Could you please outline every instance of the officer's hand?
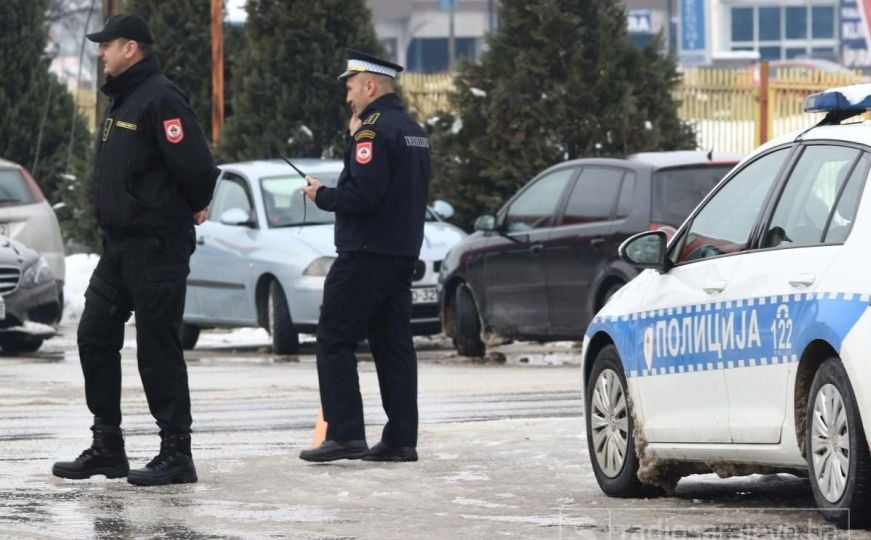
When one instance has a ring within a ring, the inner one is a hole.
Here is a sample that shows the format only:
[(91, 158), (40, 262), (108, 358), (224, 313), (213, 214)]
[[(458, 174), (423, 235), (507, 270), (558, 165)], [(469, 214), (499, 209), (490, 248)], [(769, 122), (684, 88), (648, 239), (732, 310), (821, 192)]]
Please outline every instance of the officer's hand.
[(319, 180), (314, 177), (310, 176), (306, 176), (305, 178), (308, 183), (308, 185), (302, 188), (305, 194), (309, 198), (314, 201), (318, 190), (323, 184)]
[(349, 126), (349, 132), (352, 137), (356, 132), (360, 128), (362, 124), (362, 120), (356, 115), (352, 114), (350, 119)]
[(193, 218), (195, 225), (202, 224), (207, 218), (209, 214), (208, 207), (193, 214)]

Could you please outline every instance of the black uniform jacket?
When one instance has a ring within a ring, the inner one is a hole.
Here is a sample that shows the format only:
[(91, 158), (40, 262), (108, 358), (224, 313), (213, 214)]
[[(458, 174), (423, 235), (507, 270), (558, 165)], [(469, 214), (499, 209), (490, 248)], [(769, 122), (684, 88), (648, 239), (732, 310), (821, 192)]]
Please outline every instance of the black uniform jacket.
[(353, 137), (349, 137), (344, 157), (344, 168), (339, 178), (336, 188), (320, 188), (316, 197), (316, 205), (322, 209), (336, 212), (335, 243), (338, 252), (365, 252), (379, 254), (418, 257), (423, 239), (423, 231), (431, 170), (430, 144), (425, 132), (405, 111), (397, 95), (391, 93), (378, 98), (360, 116), (363, 124)]
[(207, 143), (184, 93), (161, 73), (157, 58), (151, 55), (116, 77), (111, 77), (101, 89), (112, 100), (103, 123), (98, 129), (98, 144), (95, 162), (93, 187), (97, 224), (105, 230), (123, 232), (168, 232), (193, 225), (193, 213), (208, 206), (219, 172), (211, 157)]

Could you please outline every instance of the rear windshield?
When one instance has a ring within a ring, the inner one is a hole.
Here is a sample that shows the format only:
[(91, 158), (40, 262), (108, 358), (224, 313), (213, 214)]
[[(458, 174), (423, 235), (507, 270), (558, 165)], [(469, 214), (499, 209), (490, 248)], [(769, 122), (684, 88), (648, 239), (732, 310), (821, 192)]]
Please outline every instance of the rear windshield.
[(679, 227), (690, 213), (725, 175), (733, 168), (734, 164), (686, 167), (657, 170), (653, 175), (652, 222)]
[(18, 169), (0, 169), (0, 206), (4, 205), (33, 203), (35, 200), (23, 176)]

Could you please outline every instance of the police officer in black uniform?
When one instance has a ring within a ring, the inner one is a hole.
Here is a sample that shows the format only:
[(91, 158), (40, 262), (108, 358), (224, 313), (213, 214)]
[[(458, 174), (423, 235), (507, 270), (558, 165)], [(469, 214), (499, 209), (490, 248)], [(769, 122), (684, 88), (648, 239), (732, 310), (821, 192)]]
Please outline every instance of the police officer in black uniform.
[[(301, 451), (300, 458), (311, 462), (360, 458), (373, 461), (416, 461), (418, 419), (417, 400), (417, 362), (410, 329), (412, 273), (421, 248), (430, 174), (430, 143), (423, 129), (408, 115), (394, 91), (396, 75), (403, 67), (349, 48), (347, 71), (338, 78), (344, 81), (352, 114), (342, 173), (335, 188), (326, 187), (311, 176), (305, 192), (321, 209), (336, 212), (335, 241), (338, 256), (326, 277), (322, 309), (317, 330), (317, 362), (322, 406), (327, 426), (326, 440), (320, 447)], [(383, 404), (388, 420), (379, 443), (368, 450), (365, 438), (363, 411), (354, 352), (358, 344), (367, 338), (375, 361)]]
[[(79, 353), (84, 376), (87, 405), (93, 415), (93, 445), (72, 462), (55, 462), (52, 474), (63, 478), (80, 479), (100, 474), (110, 478), (126, 476), (131, 484), (144, 485), (197, 482), (190, 444), (191, 417), (188, 381), (179, 334), (183, 311), (189, 259), (194, 249), (194, 224), (204, 220), (218, 174), (203, 134), (183, 92), (161, 73), (158, 61), (152, 53), (153, 37), (145, 21), (137, 15), (122, 14), (111, 17), (102, 31), (86, 36), (99, 44), (99, 57), (104, 61), (107, 80), (101, 90), (112, 99), (99, 132), (93, 180), (96, 219), (103, 235), (103, 252), (85, 294), (86, 303), (78, 329)], [(124, 339), (124, 324), (135, 310), (138, 366), (150, 410), (159, 427), (162, 441), (159, 454), (142, 469), (129, 470), (121, 429), (121, 350)]]

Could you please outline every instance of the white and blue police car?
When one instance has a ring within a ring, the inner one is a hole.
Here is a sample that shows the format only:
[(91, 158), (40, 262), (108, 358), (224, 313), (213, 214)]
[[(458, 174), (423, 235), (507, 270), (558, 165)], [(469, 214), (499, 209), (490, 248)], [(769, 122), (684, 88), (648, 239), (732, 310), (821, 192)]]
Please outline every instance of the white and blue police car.
[(620, 248), (621, 257), (645, 270), (613, 297), (596, 316), (585, 334), (582, 365), (588, 445), (596, 478), (606, 495), (621, 497), (641, 496), (651, 489), (671, 490), (682, 475), (713, 471), (722, 476), (785, 471), (808, 476), (816, 501), (825, 517), (843, 527), (871, 527), (871, 328), (871, 166), (871, 122), (842, 122), (871, 108), (871, 83), (830, 90), (807, 97), (806, 112), (826, 112), (825, 118), (812, 128), (764, 144), (735, 167), (696, 208), (669, 243), (663, 231), (644, 232), (627, 240)]

